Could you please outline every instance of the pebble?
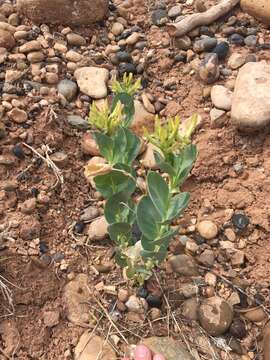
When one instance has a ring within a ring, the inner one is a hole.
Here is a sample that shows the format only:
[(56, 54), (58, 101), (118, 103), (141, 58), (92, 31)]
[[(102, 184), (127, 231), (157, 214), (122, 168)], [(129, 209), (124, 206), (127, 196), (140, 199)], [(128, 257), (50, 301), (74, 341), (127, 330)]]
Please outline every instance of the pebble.
[(217, 276), (214, 274), (210, 272), (208, 272), (207, 274), (206, 272), (205, 279), (205, 283), (215, 288), (215, 287), (217, 283)]
[(200, 235), (204, 238), (208, 240), (214, 239), (218, 234), (218, 228), (216, 224), (212, 221), (208, 220), (204, 220), (204, 221), (199, 222), (197, 226), (197, 229)]
[(216, 47), (217, 43), (217, 39), (206, 36), (202, 39), (195, 41), (194, 46), (193, 44), (193, 49), (196, 53), (207, 52), (211, 51), (212, 49)]
[(230, 37), (230, 42), (235, 45), (243, 46), (245, 44), (244, 39), (244, 37), (239, 34), (235, 33), (237, 34), (232, 34)]
[(88, 229), (88, 236), (90, 241), (97, 241), (102, 240), (107, 236), (108, 232), (108, 225), (106, 221), (105, 216), (101, 216), (101, 217), (94, 220), (90, 225)]
[(182, 7), (179, 3), (178, 5), (176, 5), (169, 9), (168, 14), (169, 17), (171, 18), (175, 18), (180, 15), (181, 15), (182, 11)]
[(60, 168), (64, 168), (68, 163), (68, 156), (65, 152), (61, 151), (57, 151), (59, 152), (55, 152), (50, 156), (52, 161)]
[(66, 52), (65, 56), (68, 61), (76, 63), (80, 61), (81, 59), (82, 61), (82, 55), (79, 53), (73, 50), (70, 50)]
[(99, 99), (107, 97), (107, 82), (109, 78), (109, 72), (107, 69), (94, 67), (83, 67), (76, 70), (74, 74), (81, 92), (95, 99)]
[(143, 104), (146, 110), (151, 113), (155, 114), (155, 108), (154, 106), (150, 101), (148, 97), (144, 92), (141, 96), (142, 98)]
[(253, 48), (255, 48), (257, 44), (258, 40), (257, 36), (255, 35), (251, 35), (247, 36), (244, 40), (246, 46)]
[(154, 337), (143, 339), (142, 343), (150, 349), (153, 353), (157, 354), (162, 354), (166, 360), (192, 360), (193, 358), (190, 354), (189, 352), (183, 344), (182, 341), (176, 340), (170, 337), (162, 337), (158, 336), (160, 337)]
[(225, 87), (221, 85), (214, 85), (211, 90), (211, 99), (214, 106), (219, 109), (228, 111), (231, 109), (232, 103), (232, 92)]
[(84, 222), (88, 222), (98, 217), (99, 215), (99, 211), (97, 207), (93, 206), (89, 206), (83, 210), (80, 216), (80, 220)]
[(206, 84), (210, 84), (214, 82), (219, 79), (220, 73), (218, 63), (218, 58), (217, 54), (212, 53), (206, 55), (205, 59), (201, 62), (198, 73), (201, 80), (205, 82)]
[(186, 276), (197, 276), (198, 274), (198, 267), (196, 263), (193, 258), (187, 255), (181, 254), (179, 255), (173, 256), (169, 259), (169, 263), (172, 268), (173, 271), (181, 275)]
[(245, 56), (242, 55), (237, 53), (233, 53), (228, 60), (228, 65), (230, 68), (234, 70), (239, 68), (245, 64), (246, 60)]
[(128, 301), (125, 302), (125, 304), (129, 311), (140, 314), (143, 314), (145, 311), (145, 309), (141, 300), (142, 299), (140, 299), (134, 295), (131, 295), (128, 300)]
[(186, 319), (195, 321), (198, 320), (199, 301), (198, 300), (197, 298), (192, 298), (184, 301), (182, 305), (182, 313), (183, 315)]
[(25, 216), (21, 224), (20, 225), (20, 233), (19, 231), (20, 237), (24, 240), (32, 240), (40, 237), (41, 225), (39, 221), (35, 218), (31, 216)]
[(96, 335), (93, 336), (90, 331), (86, 330), (81, 336), (78, 343), (75, 348), (74, 353), (74, 360), (95, 360), (99, 358), (103, 360), (116, 360), (117, 358), (115, 352), (107, 340), (100, 337)]
[(162, 314), (161, 310), (157, 308), (151, 308), (149, 312), (149, 316), (152, 321), (156, 320), (161, 318)]
[(122, 76), (126, 73), (130, 73), (135, 74), (137, 73), (136, 66), (134, 64), (130, 63), (121, 63), (118, 68), (119, 74), (121, 76)]
[(197, 259), (199, 263), (209, 268), (213, 266), (215, 261), (215, 255), (213, 251), (211, 250), (206, 249), (199, 255)]
[(36, 40), (33, 40), (26, 43), (19, 47), (19, 52), (24, 53), (28, 53), (33, 51), (37, 51), (41, 50), (41, 46), (40, 42)]
[[(87, 120), (78, 115), (68, 115), (67, 118), (67, 122), (72, 126), (80, 130), (85, 130), (89, 128), (89, 124)], [(101, 153), (97, 152), (95, 154), (99, 155)]]
[(124, 30), (124, 28), (123, 24), (119, 23), (120, 22), (115, 22), (112, 27), (111, 30), (112, 33), (116, 36), (120, 35)]
[(248, 217), (246, 215), (242, 214), (234, 214), (232, 217), (232, 222), (235, 227), (239, 230), (243, 230), (249, 225), (250, 221)]
[(126, 303), (128, 301), (129, 297), (129, 291), (125, 289), (119, 289), (118, 293), (117, 297), (118, 295), (118, 300), (122, 302), (122, 303)]
[(168, 19), (167, 11), (163, 9), (157, 9), (152, 12), (151, 18), (154, 25), (160, 26), (166, 24), (166, 23)]
[(19, 124), (24, 123), (28, 120), (28, 117), (26, 112), (25, 111), (18, 108), (13, 108), (8, 114), (9, 118), (15, 122)]
[(190, 48), (192, 44), (190, 37), (189, 37), (186, 35), (185, 35), (181, 37), (177, 37), (174, 39), (174, 43), (175, 47), (181, 50), (186, 50), (190, 49)]
[(78, 46), (84, 46), (86, 45), (86, 41), (85, 38), (78, 34), (74, 33), (68, 33), (66, 37), (69, 45)]
[(76, 83), (70, 80), (66, 79), (62, 80), (58, 83), (57, 88), (58, 92), (66, 98), (66, 100), (70, 102), (71, 101), (75, 98), (76, 94), (77, 94), (78, 88)]
[(116, 53), (116, 55), (118, 62), (130, 62), (132, 61), (132, 57), (131, 56), (128, 52), (124, 51), (120, 51)]
[(246, 328), (245, 323), (242, 319), (238, 318), (235, 318), (232, 323), (229, 330), (230, 334), (234, 337), (238, 339), (242, 339), (246, 337), (247, 333), (247, 332)]
[(3, 48), (7, 49), (11, 49), (16, 45), (15, 40), (12, 34), (8, 31), (0, 29), (0, 47)]
[(92, 132), (88, 132), (84, 134), (81, 141), (81, 146), (83, 153), (88, 155), (95, 156), (100, 156), (100, 152), (98, 146), (91, 133)]
[(146, 300), (150, 307), (159, 308), (162, 306), (162, 298), (158, 296), (150, 294), (149, 294), (146, 299)]
[(203, 301), (199, 309), (199, 320), (202, 327), (209, 334), (216, 337), (224, 334), (229, 328), (233, 320), (233, 311), (230, 305), (226, 301), (219, 297), (215, 296), (204, 300)]

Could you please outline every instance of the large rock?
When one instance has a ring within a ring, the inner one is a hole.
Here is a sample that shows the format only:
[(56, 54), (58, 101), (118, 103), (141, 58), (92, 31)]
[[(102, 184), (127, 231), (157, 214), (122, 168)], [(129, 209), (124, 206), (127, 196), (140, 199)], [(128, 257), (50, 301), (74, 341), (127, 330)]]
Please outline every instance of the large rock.
[(181, 342), (167, 337), (152, 337), (144, 340), (143, 339), (143, 344), (150, 348), (150, 350), (154, 353), (158, 353), (163, 355), (166, 359), (167, 360), (190, 360), (192, 359), (185, 347)]
[(0, 29), (0, 46), (1, 48), (10, 49), (14, 47), (15, 45), (15, 40), (12, 34), (8, 31)]
[(233, 312), (232, 308), (226, 301), (219, 297), (215, 296), (204, 300), (201, 305), (199, 311), (199, 319), (200, 323), (204, 330), (206, 330), (210, 335), (215, 336), (219, 336), (225, 333), (229, 328), (232, 322), (233, 318)]
[(20, 13), (24, 14), (26, 16), (31, 20), (36, 23), (68, 24), (71, 25), (87, 25), (102, 20), (106, 15), (108, 11), (108, 0), (91, 0), (93, 1), (85, 0), (17, 0), (17, 7)]
[(270, 123), (270, 65), (262, 62), (257, 63), (247, 63), (240, 69), (236, 81), (232, 104), (231, 117), (234, 124), (239, 128), (243, 130), (248, 130), (261, 128)]
[(241, 0), (241, 6), (244, 11), (260, 20), (265, 23), (269, 25), (270, 25), (270, 4), (269, 0)]

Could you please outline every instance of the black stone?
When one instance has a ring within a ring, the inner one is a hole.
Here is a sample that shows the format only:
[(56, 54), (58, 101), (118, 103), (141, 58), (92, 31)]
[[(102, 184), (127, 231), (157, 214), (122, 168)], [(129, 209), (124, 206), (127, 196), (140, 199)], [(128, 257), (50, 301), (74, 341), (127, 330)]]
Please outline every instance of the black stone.
[(122, 76), (126, 73), (130, 73), (135, 74), (137, 73), (136, 68), (136, 66), (134, 64), (130, 63), (123, 63), (119, 64), (118, 70), (121, 77)]
[(22, 160), (25, 158), (25, 155), (21, 145), (15, 145), (12, 150), (13, 154), (18, 158)]
[(229, 44), (227, 42), (223, 41), (216, 45), (216, 46), (212, 51), (212, 52), (217, 54), (219, 60), (224, 60), (227, 56), (229, 52)]
[(239, 230), (243, 230), (248, 226), (250, 222), (249, 218), (245, 215), (241, 214), (234, 214), (232, 218), (232, 222), (235, 227)]
[(133, 32), (129, 29), (125, 30), (124, 30), (120, 36), (120, 39), (127, 39), (132, 33)]
[(43, 163), (43, 159), (39, 157), (37, 157), (33, 159), (33, 162), (36, 167), (40, 167)]
[(230, 327), (229, 331), (232, 336), (238, 339), (243, 339), (247, 334), (245, 323), (242, 319), (238, 318), (237, 318), (233, 320), (233, 322)]
[(124, 51), (120, 51), (116, 53), (116, 57), (117, 55), (118, 62), (132, 62), (132, 58), (130, 54), (128, 52)]
[(165, 23), (167, 18), (167, 11), (163, 9), (156, 9), (158, 10), (154, 10), (151, 17), (152, 19), (152, 23), (155, 25), (161, 25)]
[(151, 294), (147, 296), (146, 300), (150, 307), (160, 308), (162, 304), (162, 299), (159, 297)]
[(182, 55), (184, 54), (179, 54), (177, 55), (176, 55), (174, 59), (175, 59), (176, 62), (181, 62), (185, 63), (186, 61), (186, 56)]
[(148, 87), (148, 83), (149, 83), (148, 79), (144, 78), (141, 80), (141, 85), (143, 89), (147, 88)]
[(230, 42), (233, 44), (241, 46), (245, 44), (244, 39), (244, 37), (242, 35), (238, 34), (232, 34), (230, 37)]
[(142, 30), (138, 25), (134, 25), (130, 30), (133, 32), (142, 32)]
[(214, 37), (214, 33), (208, 28), (210, 27), (205, 26), (201, 26), (199, 30), (200, 35), (206, 35), (210, 37)]
[(144, 298), (146, 299), (148, 295), (148, 291), (147, 289), (143, 287), (140, 287), (138, 288), (136, 293), (137, 297)]
[(74, 232), (79, 234), (83, 233), (83, 232), (85, 228), (85, 223), (80, 221), (76, 223), (74, 227)]
[(195, 233), (193, 236), (193, 240), (195, 241), (197, 245), (201, 245), (205, 243), (205, 239), (198, 233)]
[(41, 254), (43, 254), (47, 252), (48, 252), (49, 249), (47, 244), (43, 241), (41, 241), (39, 245), (39, 249)]
[(39, 190), (37, 188), (33, 187), (33, 189), (32, 187), (30, 191), (33, 196), (36, 197), (39, 195)]

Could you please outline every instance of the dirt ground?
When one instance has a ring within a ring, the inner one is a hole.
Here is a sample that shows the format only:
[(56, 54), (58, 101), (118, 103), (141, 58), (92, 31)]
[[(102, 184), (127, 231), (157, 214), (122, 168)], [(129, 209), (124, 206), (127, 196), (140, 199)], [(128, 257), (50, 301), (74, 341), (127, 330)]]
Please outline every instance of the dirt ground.
[[(88, 157), (82, 153), (80, 143), (83, 132), (71, 129), (65, 119), (65, 110), (53, 105), (53, 114), (47, 109), (33, 114), (33, 125), (27, 131), (35, 137), (32, 145), (35, 149), (45, 144), (55, 151), (64, 151), (68, 156), (68, 165), (63, 169), (64, 183), (55, 187), (55, 174), (28, 149), (24, 149), (26, 155), (24, 159), (14, 158), (13, 166), (0, 165), (0, 178), (4, 181), (14, 181), (20, 175), (16, 192), (10, 192), (0, 197), (0, 227), (10, 224), (9, 235), (17, 234), (20, 222), (27, 217), (30, 222), (36, 217), (41, 225), (40, 240), (47, 245), (50, 257), (33, 252), (32, 256), (22, 251), (29, 248), (29, 244), (18, 236), (7, 244), (2, 243), (0, 270), (2, 275), (8, 280), (13, 296), (13, 309), (1, 296), (0, 307), (0, 336), (2, 340), (0, 347), (0, 359), (58, 360), (72, 358), (72, 351), (84, 329), (72, 324), (67, 320), (62, 295), (63, 286), (78, 273), (86, 273), (93, 286), (102, 283), (116, 287), (127, 286), (120, 270), (113, 265), (109, 274), (97, 273), (92, 269), (101, 259), (112, 263), (113, 244), (108, 240), (93, 244), (83, 245), (84, 236), (73, 235), (72, 228), (82, 210), (91, 203), (91, 192), (83, 174), (83, 168)], [(230, 224), (232, 212), (243, 213), (251, 220), (247, 231), (237, 234), (237, 241), (241, 241), (246, 257), (245, 265), (236, 271), (238, 277), (247, 281), (251, 289), (258, 295), (265, 306), (269, 307), (270, 271), (269, 213), (270, 207), (270, 143), (269, 128), (252, 135), (240, 133), (230, 124), (229, 117), (218, 129), (212, 126), (209, 119), (210, 100), (202, 97), (203, 85), (194, 74), (187, 73), (182, 63), (173, 63), (174, 46), (164, 28), (149, 29), (150, 3), (146, 8), (141, 8), (143, 15), (134, 16), (133, 23), (143, 27), (148, 41), (148, 48), (155, 52), (147, 67), (148, 90), (154, 97), (167, 97), (178, 104), (168, 109), (168, 115), (173, 114), (175, 107), (183, 119), (196, 112), (202, 116), (202, 121), (194, 137), (194, 141), (198, 146), (199, 156), (191, 176), (184, 185), (184, 190), (190, 191), (192, 200), (183, 221), (189, 223), (190, 218), (199, 220), (205, 215), (219, 224), (221, 240), (224, 236), (225, 224)], [(140, 336), (167, 335), (166, 322), (153, 327), (143, 327), (126, 336), (132, 342), (136, 342)], [(32, 195), (36, 188), (43, 196), (43, 200), (31, 215), (21, 214), (20, 205)], [(21, 130), (11, 124), (8, 138), (0, 140), (0, 154), (8, 153), (13, 145), (20, 139)], [(44, 326), (44, 314), (49, 311), (56, 311), (60, 314), (57, 324), (52, 328)], [(220, 249), (216, 272), (226, 275), (228, 260)], [(177, 281), (164, 265), (161, 275), (162, 281), (175, 287)], [(260, 342), (261, 326), (249, 326), (250, 337), (256, 336), (256, 344)], [(175, 90), (165, 90), (162, 84), (168, 78), (176, 80)], [(115, 294), (107, 293), (103, 295), (109, 305), (115, 298)], [(255, 54), (261, 59), (268, 59), (269, 55), (266, 51), (259, 51)], [(92, 31), (97, 35), (107, 30), (103, 25)], [(254, 358), (261, 359), (260, 348), (258, 344)], [(97, 303), (91, 302), (90, 311), (96, 312)], [(14, 355), (5, 356), (10, 346)], [(79, 33), (84, 33), (85, 29), (75, 29)], [(169, 285), (165, 288), (168, 295), (170, 291)], [(250, 349), (256, 345), (250, 341)], [(177, 307), (172, 299), (172, 308)], [(193, 329), (186, 333), (192, 334)], [(184, 329), (189, 324), (183, 324)]]

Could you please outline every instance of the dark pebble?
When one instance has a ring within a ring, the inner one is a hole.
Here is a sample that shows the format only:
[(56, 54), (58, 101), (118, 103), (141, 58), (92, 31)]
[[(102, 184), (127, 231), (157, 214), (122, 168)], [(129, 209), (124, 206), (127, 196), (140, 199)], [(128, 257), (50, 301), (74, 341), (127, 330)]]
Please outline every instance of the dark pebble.
[(25, 155), (21, 145), (16, 145), (12, 148), (14, 149), (12, 150), (14, 155), (18, 158), (22, 160), (25, 158)]
[(157, 9), (152, 12), (152, 17), (151, 15), (152, 21), (152, 22), (154, 25), (158, 25), (158, 26), (166, 23), (167, 19), (167, 11), (163, 9)]
[(238, 34), (232, 34), (230, 37), (230, 41), (231, 43), (236, 45), (241, 46), (245, 44), (244, 39), (244, 37), (242, 35)]
[(33, 189), (32, 187), (30, 191), (33, 196), (36, 197), (39, 195), (39, 190), (37, 188), (33, 187)]
[(193, 240), (195, 241), (197, 245), (201, 245), (205, 243), (205, 239), (198, 233), (195, 233), (193, 236)]
[(120, 51), (116, 53), (117, 58), (119, 63), (122, 62), (130, 62), (132, 61), (132, 57), (131, 56), (128, 52), (124, 51)]
[(109, 6), (109, 10), (113, 12), (117, 10), (117, 7), (112, 3), (110, 3)]
[(79, 234), (83, 233), (83, 232), (85, 228), (85, 223), (80, 221), (76, 223), (74, 227), (74, 232)]
[(142, 31), (141, 27), (140, 27), (137, 25), (133, 26), (130, 30), (133, 32), (141, 32)]
[(177, 54), (179, 55), (176, 55), (174, 59), (175, 59), (176, 62), (181, 62), (185, 63), (186, 61), (186, 56), (182, 54)]
[(146, 299), (148, 295), (148, 291), (147, 289), (143, 287), (140, 287), (138, 288), (136, 293), (137, 297), (144, 298)]
[(141, 80), (141, 85), (143, 89), (147, 88), (148, 87), (148, 83), (149, 83), (148, 79), (144, 78)]
[(52, 257), (54, 261), (58, 263), (62, 261), (65, 257), (66, 256), (62, 253), (60, 252), (56, 252), (58, 253), (55, 253)]
[(120, 39), (127, 39), (132, 33), (133, 32), (129, 29), (125, 30), (124, 30), (120, 36)]
[(229, 45), (228, 43), (224, 41), (225, 42), (220, 42), (212, 51), (212, 52), (217, 54), (219, 60), (223, 60), (227, 57), (229, 50)]
[(201, 26), (199, 30), (201, 36), (202, 35), (206, 35), (210, 37), (214, 37), (214, 33), (208, 28), (210, 27), (205, 26)]
[(151, 294), (147, 296), (146, 300), (150, 307), (160, 308), (162, 304), (162, 299), (160, 297), (153, 295), (152, 296)]
[(144, 65), (142, 64), (138, 64), (136, 68), (137, 74), (143, 74), (144, 70)]
[(238, 318), (236, 318), (231, 325), (229, 331), (232, 336), (238, 339), (243, 339), (247, 334), (245, 323), (242, 319)]
[(118, 68), (118, 70), (121, 77), (122, 75), (123, 77), (124, 73), (129, 73), (136, 74), (136, 68), (134, 64), (128, 63), (121, 63)]
[(45, 265), (49, 265), (51, 263), (52, 259), (50, 255), (46, 254), (42, 254), (40, 258), (40, 259)]
[(235, 227), (239, 230), (243, 230), (248, 226), (250, 222), (249, 218), (245, 215), (241, 214), (234, 214), (232, 218), (232, 222)]
[(43, 241), (41, 241), (39, 245), (39, 249), (41, 254), (43, 254), (47, 252), (48, 252), (49, 249), (47, 244)]
[(148, 42), (142, 41), (140, 41), (135, 44), (135, 49), (142, 50), (146, 47), (147, 43)]

